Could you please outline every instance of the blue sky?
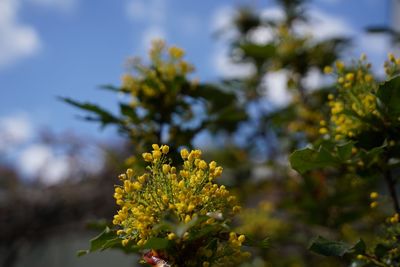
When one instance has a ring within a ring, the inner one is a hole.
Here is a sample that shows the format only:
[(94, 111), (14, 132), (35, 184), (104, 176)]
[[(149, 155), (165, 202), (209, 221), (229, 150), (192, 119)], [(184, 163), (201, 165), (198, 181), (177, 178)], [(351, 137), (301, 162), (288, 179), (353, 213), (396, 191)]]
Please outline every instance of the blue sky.
[[(267, 8), (272, 6), (273, 1), (243, 1), (223, 1), (133, 0), (116, 1), (96, 0), (1, 0), (3, 6), (10, 6), (11, 18), (3, 23), (8, 29), (0, 31), (0, 47), (9, 34), (21, 35), (13, 43), (2, 45), (6, 47), (0, 54), (0, 85), (2, 96), (0, 102), (0, 117), (18, 113), (27, 114), (34, 123), (46, 125), (60, 130), (70, 128), (95, 134), (96, 127), (76, 120), (74, 116), (77, 112), (56, 100), (56, 96), (68, 96), (82, 100), (86, 99), (112, 107), (116, 100), (109, 93), (96, 90), (97, 86), (104, 84), (119, 84), (119, 78), (124, 71), (123, 64), (128, 56), (145, 54), (145, 48), (151, 37), (162, 36), (170, 43), (178, 45), (186, 49), (189, 60), (195, 64), (198, 71), (196, 75), (203, 79), (214, 79), (224, 73), (216, 62), (216, 54), (222, 50), (223, 43), (216, 41), (212, 34), (217, 24), (224, 24), (229, 18), (230, 8), (241, 3), (249, 3), (260, 8)], [(339, 21), (353, 29), (358, 32), (366, 25), (387, 22), (387, 12), (382, 0), (322, 0), (313, 2), (312, 6)], [(9, 60), (1, 60), (7, 53)]]
[[(108, 138), (115, 135), (113, 129), (100, 133), (97, 125), (84, 122), (76, 119), (78, 111), (56, 100), (56, 96), (66, 96), (81, 100), (96, 102), (113, 109), (117, 100), (115, 95), (96, 89), (99, 85), (110, 84), (118, 85), (120, 76), (124, 71), (124, 62), (128, 56), (144, 56), (151, 39), (158, 36), (165, 38), (169, 44), (174, 44), (184, 48), (187, 52), (187, 57), (197, 68), (196, 76), (203, 80), (215, 80), (223, 75), (238, 75), (245, 71), (244, 66), (232, 67), (226, 57), (226, 43), (222, 40), (217, 41), (213, 33), (219, 28), (228, 26), (235, 6), (248, 3), (269, 16), (280, 16), (273, 2), (252, 0), (244, 1), (212, 0), (194, 1), (172, 0), (123, 0), (117, 1), (97, 0), (0, 0), (0, 140), (0, 147), (6, 143), (23, 143), (32, 139), (38, 129), (44, 126), (60, 132), (70, 129), (79, 134), (93, 136), (97, 138)], [(388, 46), (382, 38), (368, 36), (362, 32), (365, 25), (389, 23), (387, 1), (379, 0), (321, 0), (309, 2), (310, 12), (314, 19), (311, 26), (308, 30), (319, 38), (323, 38), (343, 34), (355, 38), (355, 47), (349, 52), (356, 57), (363, 51), (370, 55), (371, 60), (381, 65)], [(271, 83), (279, 86), (278, 76), (274, 76)]]

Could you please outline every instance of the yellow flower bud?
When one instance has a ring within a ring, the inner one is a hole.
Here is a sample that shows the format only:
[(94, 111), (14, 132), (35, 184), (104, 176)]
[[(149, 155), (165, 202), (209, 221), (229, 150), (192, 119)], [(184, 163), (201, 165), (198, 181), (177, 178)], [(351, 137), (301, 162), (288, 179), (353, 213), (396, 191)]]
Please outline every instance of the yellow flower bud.
[(148, 153), (143, 153), (142, 156), (146, 162), (150, 162), (154, 159), (153, 158), (152, 154)]
[(323, 128), (325, 127), (321, 128), (320, 127), (319, 133), (322, 135), (324, 135), (328, 133), (328, 132), (327, 128)]
[(155, 161), (156, 160), (157, 160), (161, 158), (161, 152), (157, 150), (155, 152), (154, 150), (152, 154)]
[(163, 164), (162, 169), (162, 170), (164, 174), (168, 174), (171, 168), (169, 164)]
[(174, 240), (176, 238), (176, 234), (174, 233), (169, 233), (167, 237), (168, 237), (169, 240)]
[(389, 61), (393, 62), (394, 64), (396, 61), (396, 59), (393, 53), (388, 53), (388, 57)]
[(184, 56), (184, 52), (183, 49), (173, 46), (169, 48), (169, 53), (171, 57), (176, 58), (178, 59), (183, 57)]
[(373, 199), (377, 199), (379, 196), (380, 195), (376, 192), (371, 192), (370, 194), (370, 198)]
[(345, 77), (346, 80), (349, 81), (353, 81), (354, 79), (354, 73), (347, 73)]
[(128, 179), (131, 179), (133, 177), (134, 173), (134, 171), (133, 170), (129, 168), (129, 170), (128, 168), (126, 172)]
[(165, 145), (163, 145), (161, 151), (162, 149), (162, 153), (164, 154), (167, 154), (169, 151), (169, 146)]
[(323, 70), (325, 74), (329, 74), (333, 72), (333, 68), (330, 66), (325, 66)]
[(185, 223), (189, 223), (191, 220), (191, 219), (190, 215), (186, 215), (184, 221)]
[(343, 70), (345, 66), (343, 62), (338, 60), (338, 61), (335, 62), (336, 67), (339, 71)]
[(189, 153), (187, 149), (182, 149), (180, 152), (182, 159), (187, 159), (189, 155)]
[(199, 168), (205, 170), (206, 169), (208, 165), (207, 164), (204, 160), (201, 160), (198, 165)]

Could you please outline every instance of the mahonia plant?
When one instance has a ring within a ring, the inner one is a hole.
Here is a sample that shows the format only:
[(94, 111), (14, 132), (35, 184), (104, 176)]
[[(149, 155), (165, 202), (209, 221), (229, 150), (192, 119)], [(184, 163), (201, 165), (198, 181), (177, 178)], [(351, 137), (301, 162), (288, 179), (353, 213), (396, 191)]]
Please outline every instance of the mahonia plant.
[[(150, 49), (148, 60), (143, 60), (137, 57), (128, 60), (126, 73), (122, 77), (121, 86), (104, 86), (104, 88), (118, 94), (119, 101), (119, 110), (116, 114), (91, 102), (81, 102), (68, 98), (62, 98), (62, 100), (88, 113), (84, 118), (91, 121), (100, 122), (102, 126), (115, 125), (121, 133), (128, 138), (136, 154), (143, 153), (150, 144), (164, 142), (170, 144), (172, 149), (182, 146), (191, 146), (193, 138), (201, 131), (206, 129), (216, 132), (223, 132), (230, 133), (234, 132), (240, 122), (247, 117), (244, 109), (239, 106), (237, 98), (233, 91), (220, 84), (200, 83), (198, 79), (192, 77), (195, 67), (186, 60), (184, 50), (176, 46), (168, 46), (163, 40), (154, 40)], [(127, 164), (132, 165), (137, 159), (133, 157), (127, 160)], [(178, 158), (176, 151), (171, 151), (171, 157)]]
[[(372, 125), (363, 122), (371, 117), (379, 117), (379, 113), (376, 108), (376, 93), (378, 86), (371, 73), (371, 64), (367, 63), (365, 55), (362, 55), (356, 66), (348, 68), (347, 69), (342, 61), (337, 61), (335, 69), (329, 66), (325, 68), (325, 73), (335, 73), (337, 80), (337, 95), (329, 94), (328, 97), (331, 113), (332, 133), (337, 141), (349, 137), (351, 138), (367, 128), (372, 127)], [(321, 121), (320, 134), (327, 134), (326, 121)]]
[(235, 214), (239, 212), (241, 208), (237, 203), (235, 196), (231, 195), (224, 185), (217, 185), (214, 180), (222, 174), (222, 169), (214, 160), (209, 163), (201, 159), (201, 150), (195, 150), (189, 151), (183, 148), (180, 152), (183, 162), (182, 168), (178, 170), (167, 157), (169, 146), (153, 144), (153, 151), (142, 155), (148, 165), (144, 174), (135, 174), (134, 170), (128, 169), (126, 173), (119, 176), (122, 184), (115, 187), (114, 197), (120, 209), (114, 217), (113, 224), (118, 228), (117, 233), (124, 247), (134, 246), (151, 248), (151, 242), (161, 239), (168, 240), (168, 245), (163, 249), (145, 254), (144, 260), (148, 263), (152, 264), (159, 259), (173, 266), (234, 266), (250, 255), (246, 252), (242, 252), (241, 247), (246, 238), (245, 237), (229, 230), (228, 224)]
[[(329, 74), (333, 73), (337, 79), (337, 94), (328, 94), (328, 103), (331, 111), (330, 126), (323, 119), (321, 122), (320, 134), (324, 135), (330, 133), (335, 140), (345, 140), (351, 139), (364, 131), (380, 131), (380, 123), (375, 122), (382, 121), (383, 117), (378, 108), (377, 94), (380, 83), (373, 76), (371, 70), (371, 64), (366, 62), (367, 57), (363, 54), (354, 66), (346, 67), (342, 61), (335, 62), (335, 68), (328, 66), (324, 69), (325, 73)], [(400, 59), (396, 59), (393, 54), (389, 54), (389, 59), (385, 64), (385, 71), (387, 76), (387, 80), (389, 80), (399, 73)]]
[[(345, 243), (326, 240), (320, 237), (315, 240), (309, 248), (313, 251), (328, 256), (343, 256), (348, 253), (352, 261), (351, 266), (374, 266), (395, 267), (400, 266), (400, 214), (400, 203), (398, 195), (398, 179), (400, 156), (400, 140), (398, 135), (400, 127), (400, 58), (396, 58), (393, 54), (389, 54), (388, 61), (384, 64), (386, 79), (381, 82), (374, 78), (371, 71), (371, 65), (366, 62), (366, 56), (362, 55), (359, 61), (355, 65), (348, 67), (341, 61), (336, 62), (335, 68), (329, 67), (324, 68), (326, 73), (334, 73), (337, 77), (337, 92), (328, 96), (331, 113), (329, 121), (321, 121), (320, 133), (323, 138), (316, 143), (318, 149), (308, 148), (294, 152), (291, 157), (292, 167), (302, 173), (312, 170), (329, 167), (346, 167), (353, 176), (358, 176), (371, 183), (379, 183), (386, 186), (387, 193), (382, 196), (376, 191), (371, 192), (369, 196), (369, 208), (377, 210), (379, 206), (387, 218), (385, 222), (381, 221), (373, 226), (379, 229), (374, 238), (368, 245), (361, 239), (353, 246)], [(393, 206), (393, 211), (388, 214), (387, 202)], [(370, 213), (378, 213), (371, 210)]]

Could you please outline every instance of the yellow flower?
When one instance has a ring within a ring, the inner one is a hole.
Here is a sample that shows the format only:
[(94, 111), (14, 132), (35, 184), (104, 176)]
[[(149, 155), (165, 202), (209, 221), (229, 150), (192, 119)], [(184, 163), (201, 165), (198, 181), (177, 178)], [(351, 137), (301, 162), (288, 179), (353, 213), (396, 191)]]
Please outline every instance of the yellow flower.
[(333, 72), (333, 68), (330, 66), (325, 66), (324, 68), (324, 72), (325, 74), (329, 74)]
[(372, 199), (377, 199), (379, 196), (380, 195), (376, 192), (371, 192), (370, 197)]
[[(143, 153), (144, 160), (150, 164), (145, 174), (136, 174), (132, 169), (128, 169), (126, 174), (120, 175), (123, 185), (116, 186), (114, 196), (120, 208), (114, 218), (113, 222), (118, 228), (117, 234), (124, 240), (131, 240), (140, 246), (153, 237), (165, 238), (172, 240), (177, 238), (176, 234), (153, 227), (163, 220), (164, 214), (173, 214), (180, 222), (187, 223), (197, 219), (198, 215), (209, 216), (206, 214), (221, 213), (221, 218), (229, 218), (239, 211), (241, 207), (236, 204), (235, 199), (224, 186), (215, 184), (213, 180), (222, 173), (222, 169), (215, 161), (208, 163), (201, 159), (201, 150), (188, 151), (184, 149), (180, 151), (184, 162), (178, 176), (175, 167), (168, 164), (167, 154), (169, 149), (166, 145), (160, 146), (154, 143), (152, 153)], [(239, 245), (245, 240), (240, 235), (235, 244)], [(128, 241), (124, 241), (125, 246)]]

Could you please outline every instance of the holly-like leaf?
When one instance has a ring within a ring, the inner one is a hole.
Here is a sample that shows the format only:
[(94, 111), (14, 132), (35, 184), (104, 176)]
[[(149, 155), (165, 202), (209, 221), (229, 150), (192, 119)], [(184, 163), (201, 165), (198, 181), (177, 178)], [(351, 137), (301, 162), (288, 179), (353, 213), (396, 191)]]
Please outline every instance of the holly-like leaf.
[(394, 119), (400, 116), (400, 76), (397, 77), (385, 82), (380, 85), (377, 93), (381, 110), (389, 117)]
[(351, 157), (352, 153), (352, 149), (354, 145), (354, 142), (348, 142), (348, 143), (340, 145), (337, 146), (337, 153), (340, 159), (344, 161), (348, 160)]
[(298, 150), (291, 154), (290, 158), (289, 158), (292, 168), (302, 174), (308, 171), (321, 168), (332, 166), (337, 163), (337, 158), (329, 151), (325, 147), (321, 146), (318, 150), (307, 148)]
[(109, 112), (100, 107), (95, 104), (94, 104), (87, 102), (79, 102), (69, 98), (61, 97), (60, 98), (61, 100), (71, 105), (79, 108), (92, 114), (94, 114), (94, 117), (90, 116), (86, 117), (87, 120), (96, 121), (97, 121), (101, 122), (103, 126), (104, 126), (110, 123), (118, 123), (119, 119)]
[(119, 244), (120, 244), (122, 240), (120, 239), (119, 238), (114, 231), (113, 231), (108, 227), (106, 227), (102, 233), (90, 240), (90, 252), (96, 251), (98, 250), (102, 250), (111, 246), (108, 245), (106, 248), (107, 243), (108, 243), (112, 240), (119, 239)]
[(340, 241), (334, 241), (328, 240), (320, 236), (319, 236), (313, 240), (309, 248), (309, 250), (321, 255), (328, 256), (334, 256), (341, 257), (347, 253), (364, 254), (366, 249), (366, 246), (364, 241), (360, 239), (355, 245), (351, 245), (347, 243)]
[(351, 250), (352, 246), (348, 244), (343, 242), (331, 241), (324, 238), (320, 236), (318, 236), (311, 244), (309, 248), (309, 250), (321, 255), (328, 256), (337, 256), (341, 257), (345, 254), (349, 252)]

